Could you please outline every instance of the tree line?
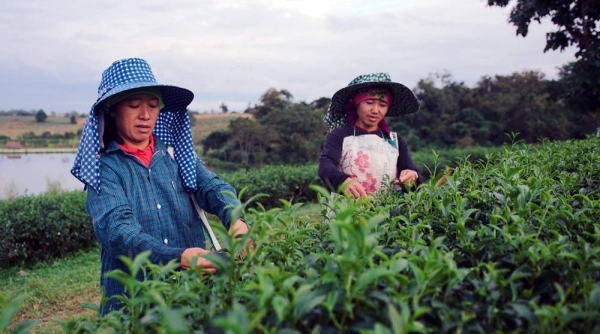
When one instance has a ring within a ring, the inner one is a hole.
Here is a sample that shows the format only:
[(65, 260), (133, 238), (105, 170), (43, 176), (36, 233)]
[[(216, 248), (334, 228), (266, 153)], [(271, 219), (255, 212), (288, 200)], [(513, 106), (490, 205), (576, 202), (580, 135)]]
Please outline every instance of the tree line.
[[(555, 140), (582, 138), (594, 132), (599, 123), (597, 111), (593, 110), (586, 112), (569, 103), (567, 92), (568, 81), (561, 74), (558, 80), (548, 80), (541, 71), (524, 71), (506, 75), (483, 76), (474, 87), (468, 87), (462, 82), (455, 81), (450, 74), (435, 74), (419, 81), (413, 90), (421, 104), (420, 112), (414, 114), (387, 118), (390, 128), (404, 137), (414, 151), (426, 148), (468, 147), (477, 145), (496, 146), (508, 140), (506, 133), (518, 132), (521, 140), (532, 143), (544, 138)], [(311, 102), (295, 102), (291, 93), (284, 89), (269, 88), (260, 98), (260, 102), (244, 112), (252, 114), (254, 118), (238, 118), (232, 121), (227, 130), (211, 132), (202, 144), (202, 157), (237, 163), (244, 167), (251, 165), (260, 166), (267, 164), (300, 164), (316, 161), (328, 129), (322, 119), (330, 102), (329, 98), (323, 97)]]

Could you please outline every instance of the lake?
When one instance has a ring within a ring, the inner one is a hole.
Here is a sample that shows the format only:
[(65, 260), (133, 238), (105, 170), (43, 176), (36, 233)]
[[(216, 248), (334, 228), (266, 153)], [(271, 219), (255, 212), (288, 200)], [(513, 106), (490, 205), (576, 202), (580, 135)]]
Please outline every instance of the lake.
[(0, 154), (0, 199), (4, 199), (19, 196), (41, 194), (53, 189), (65, 191), (74, 190), (83, 190), (83, 184), (73, 176), (70, 172), (75, 157), (75, 153), (55, 153), (41, 154)]

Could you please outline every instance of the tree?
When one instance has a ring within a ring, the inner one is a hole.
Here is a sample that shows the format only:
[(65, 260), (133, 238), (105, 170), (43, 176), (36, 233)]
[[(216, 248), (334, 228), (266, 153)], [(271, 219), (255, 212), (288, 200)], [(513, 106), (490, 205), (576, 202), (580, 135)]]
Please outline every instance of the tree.
[(72, 111), (70, 114), (70, 123), (73, 124), (77, 124), (77, 119), (78, 115), (76, 111)]
[(229, 137), (238, 144), (241, 156), (241, 160), (242, 166), (247, 167), (250, 162), (250, 157), (254, 157), (259, 166), (262, 166), (264, 157), (272, 139), (275, 135), (270, 127), (262, 125), (262, 124), (255, 120), (240, 117), (230, 122), (229, 129)]
[(203, 151), (203, 155), (206, 156), (209, 150), (213, 149), (217, 149), (225, 145), (228, 139), (228, 134), (224, 131), (216, 131), (211, 133), (202, 141)]
[[(529, 26), (532, 20), (540, 23), (543, 18), (550, 17), (552, 22), (557, 26), (557, 30), (547, 33), (545, 51), (558, 49), (563, 50), (569, 46), (574, 45), (579, 49), (577, 57), (582, 57), (584, 52), (593, 51), (597, 54), (600, 44), (600, 36), (597, 24), (600, 19), (600, 6), (597, 0), (575, 0), (571, 1), (557, 0), (517, 0), (516, 6), (512, 8), (508, 21), (517, 27), (516, 35), (527, 36)], [(512, 0), (488, 0), (488, 6), (506, 7)]]
[(316, 161), (321, 148), (327, 128), (322, 119), (323, 115), (321, 110), (313, 108), (308, 104), (302, 102), (300, 103), (295, 103), (283, 110), (271, 112), (264, 120), (264, 124), (278, 133), (276, 141), (272, 146), (272, 151), (269, 156), (273, 163), (298, 164), (303, 164), (309, 161)]
[(228, 109), (227, 104), (226, 106), (224, 102), (222, 102), (222, 104), (218, 107), (223, 111), (221, 112), (226, 113), (228, 112)]
[[(575, 62), (567, 65), (562, 69), (561, 78), (565, 80), (566, 96), (570, 106), (584, 118), (594, 120), (595, 126), (600, 126), (598, 111), (600, 107), (600, 23), (600, 5), (598, 0), (574, 0), (570, 1), (560, 0), (517, 0), (509, 15), (509, 22), (517, 27), (516, 35), (527, 36), (529, 26), (533, 20), (540, 23), (543, 18), (549, 17), (557, 29), (546, 34), (546, 45), (544, 51), (553, 50), (561, 50), (574, 45), (577, 49)], [(512, 1), (508, 0), (488, 0), (488, 6), (494, 6), (505, 7)]]
[(321, 109), (325, 112), (331, 103), (331, 99), (326, 97), (321, 97), (321, 98), (314, 100), (311, 104), (312, 107), (317, 109)]
[(556, 97), (554, 82), (544, 79), (544, 74), (538, 71), (523, 71), (507, 76), (497, 75), (493, 78), (485, 76), (479, 81), (478, 86), (475, 90), (475, 97), (477, 109), (483, 114), (486, 120), (490, 121), (489, 126), (490, 140), (496, 144), (502, 143), (505, 139), (504, 133), (520, 132), (519, 138), (529, 142), (534, 142), (543, 137), (556, 140), (570, 138), (570, 125), (567, 120), (568, 112), (564, 106), (564, 101)]
[(274, 111), (282, 110), (291, 105), (293, 97), (291, 93), (285, 89), (279, 90), (274, 88), (270, 88), (261, 96), (260, 100), (262, 104), (258, 105), (253, 108), (252, 113), (256, 119), (260, 122), (269, 114)]
[(565, 98), (568, 105), (575, 112), (571, 117), (573, 122), (579, 130), (576, 137), (580, 138), (584, 138), (586, 134), (595, 132), (596, 128), (600, 128), (600, 60), (598, 60), (596, 66), (593, 62), (587, 61), (580, 61), (572, 62), (563, 66), (560, 70), (559, 75), (563, 90), (566, 91)]
[(41, 109), (36, 113), (35, 117), (36, 121), (37, 122), (42, 123), (46, 121), (47, 117), (46, 113)]

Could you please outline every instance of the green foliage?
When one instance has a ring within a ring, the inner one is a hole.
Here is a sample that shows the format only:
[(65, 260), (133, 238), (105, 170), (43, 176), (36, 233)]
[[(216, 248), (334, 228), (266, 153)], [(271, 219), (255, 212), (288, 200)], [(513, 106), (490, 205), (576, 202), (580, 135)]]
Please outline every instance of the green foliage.
[[(261, 205), (268, 208), (280, 206), (280, 198), (293, 202), (318, 202), (317, 193), (310, 188), (311, 184), (323, 185), (318, 176), (318, 167), (315, 163), (301, 166), (269, 166), (259, 169), (239, 170), (232, 173), (223, 173), (222, 177), (229, 183), (233, 185), (238, 189), (245, 189), (242, 200), (247, 201), (252, 195), (263, 194), (268, 196), (255, 201)], [(474, 162), (489, 157), (494, 153), (502, 151), (503, 147), (472, 147), (467, 149), (431, 150), (422, 150), (412, 154), (413, 159), (421, 171), (422, 177), (426, 180), (432, 176), (442, 172), (448, 168), (453, 168), (461, 162), (468, 161)], [(223, 169), (227, 168), (218, 163), (212, 167)]]
[(81, 249), (86, 249), (96, 244), (91, 221), (84, 207), (85, 199), (85, 192), (78, 191), (55, 194), (50, 193), (37, 196), (29, 196), (0, 201), (0, 266), (8, 266), (24, 262), (32, 262), (61, 257), (70, 252)]
[(226, 106), (224, 102), (222, 102), (222, 103), (219, 107), (223, 113), (227, 113), (228, 111), (228, 109), (227, 104)]
[(205, 156), (209, 150), (214, 149), (218, 149), (224, 146), (228, 139), (228, 135), (227, 132), (221, 130), (212, 132), (202, 141), (203, 153), (202, 155)]
[(467, 161), (476, 162), (480, 160), (493, 159), (494, 153), (501, 152), (504, 148), (500, 146), (496, 147), (489, 147), (478, 146), (459, 149), (445, 149), (441, 150), (431, 149), (423, 149), (417, 152), (413, 152), (412, 155), (413, 160), (420, 170), (422, 176), (426, 180), (430, 179), (431, 177), (443, 172), (448, 168), (453, 168), (460, 164)]
[(413, 148), (418, 150), (426, 146), (445, 147), (466, 147), (482, 145), (502, 145), (505, 141), (504, 133), (519, 132), (520, 138), (531, 144), (543, 138), (554, 140), (564, 140), (570, 138), (578, 138), (592, 132), (584, 129), (566, 106), (561, 94), (565, 91), (564, 85), (544, 79), (544, 75), (536, 71), (525, 71), (505, 76), (497, 75), (493, 77), (483, 76), (475, 88), (468, 88), (462, 83), (454, 82), (449, 74), (441, 75), (441, 87), (436, 86), (435, 77), (419, 81), (415, 92), (421, 103), (421, 109), (417, 113), (400, 117), (388, 117), (390, 128), (402, 135)]
[(600, 51), (599, 49), (597, 59), (590, 59), (580, 60), (564, 65), (560, 70), (561, 83), (566, 87), (565, 91), (566, 101), (567, 105), (574, 111), (571, 115), (571, 121), (577, 129), (580, 129), (580, 135), (576, 138), (583, 138), (586, 134), (593, 133), (593, 130), (600, 127)]
[[(0, 294), (0, 333), (8, 332), (11, 322), (15, 317), (19, 311), (21, 307), (21, 298), (16, 298), (10, 301), (6, 301), (4, 297)], [(15, 334), (19, 333), (29, 333), (29, 330), (37, 323), (34, 321), (26, 321), (21, 323), (11, 330), (11, 333)]]
[[(505, 133), (519, 132), (521, 139), (528, 143), (535, 143), (542, 139), (557, 140), (580, 138), (595, 132), (596, 127), (600, 127), (600, 114), (595, 106), (600, 99), (600, 92), (594, 93), (600, 82), (600, 72), (585, 64), (566, 65), (561, 71), (561, 81), (546, 80), (544, 74), (538, 71), (524, 71), (507, 75), (483, 76), (473, 89), (453, 80), (450, 74), (436, 74), (419, 81), (414, 91), (420, 102), (420, 111), (414, 114), (386, 118), (390, 128), (405, 139), (413, 151), (435, 146), (440, 151), (449, 147), (500, 146), (506, 142)], [(220, 134), (210, 135), (204, 146), (204, 155), (213, 159), (240, 163), (242, 167), (281, 164), (302, 164), (316, 162), (324, 140), (327, 129), (322, 119), (329, 99), (321, 98), (309, 104), (304, 102), (294, 103), (288, 91), (271, 88), (261, 98), (261, 104), (255, 106), (248, 111), (254, 115), (255, 119), (241, 119), (232, 121), (225, 135)], [(584, 71), (589, 77), (581, 76)]]
[[(534, 21), (541, 23), (545, 18), (550, 18), (556, 29), (546, 34), (546, 45), (544, 51), (555, 50), (563, 51), (570, 46), (574, 46), (578, 49), (575, 54), (576, 60), (564, 66), (561, 70), (562, 93), (570, 108), (578, 114), (574, 121), (582, 131), (583, 135), (576, 136), (575, 138), (584, 138), (586, 134), (592, 133), (593, 129), (600, 126), (600, 24), (600, 7), (597, 0), (576, 0), (567, 2), (560, 0), (539, 1), (535, 0), (517, 0), (510, 13), (509, 20), (516, 28), (516, 35), (527, 36), (530, 24)], [(494, 6), (505, 7), (512, 1), (508, 0), (488, 0), (488, 6)]]
[(280, 199), (284, 199), (291, 202), (304, 201), (316, 201), (317, 197), (315, 192), (309, 188), (311, 184), (318, 184), (321, 182), (318, 176), (316, 164), (301, 166), (269, 166), (259, 169), (242, 170), (229, 174), (224, 174), (223, 178), (238, 189), (245, 189), (241, 199), (245, 201), (252, 196), (258, 194), (264, 194), (268, 196), (256, 201), (261, 205), (268, 208), (281, 205)]
[(251, 156), (253, 157), (261, 167), (264, 159), (264, 154), (277, 134), (272, 128), (253, 119), (243, 118), (238, 118), (231, 121), (227, 135), (233, 145), (225, 145), (226, 148), (236, 147), (240, 154), (242, 167), (245, 167), (249, 165)]
[(209, 134), (203, 143), (203, 155), (229, 162), (240, 162), (242, 169), (252, 165), (261, 167), (265, 164), (304, 164), (308, 161), (314, 161), (318, 155), (327, 129), (322, 120), (323, 116), (323, 104), (328, 100), (323, 98), (312, 104), (308, 104), (304, 102), (294, 103), (292, 94), (286, 90), (278, 90), (271, 88), (264, 93), (261, 97), (262, 104), (256, 105), (247, 112), (254, 114), (254, 119), (244, 118), (238, 118), (231, 121), (227, 132), (217, 131)]
[(42, 123), (45, 122), (48, 116), (46, 114), (41, 108), (35, 115), (36, 122)]
[[(414, 192), (382, 194), (371, 199), (351, 200), (343, 198), (331, 198), (325, 188), (313, 187), (334, 214), (317, 221), (309, 221), (296, 215), (303, 205), (283, 201), (281, 207), (268, 210), (246, 208), (243, 213), (252, 224), (250, 234), (257, 247), (242, 261), (238, 257), (246, 240), (231, 240), (221, 226), (217, 232), (234, 261), (224, 261), (213, 255), (208, 257), (220, 267), (216, 275), (203, 275), (200, 269), (173, 271), (176, 265), (157, 266), (147, 262), (147, 254), (126, 261), (131, 273), (115, 272), (110, 275), (122, 281), (135, 298), (123, 298), (124, 308), (96, 321), (72, 322), (68, 332), (153, 332), (176, 333), (200, 332), (263, 333), (376, 333), (551, 332), (591, 333), (600, 331), (600, 163), (599, 138), (580, 141), (546, 142), (537, 147), (516, 143), (482, 161), (458, 163), (455, 174), (442, 186), (427, 183)], [(139, 282), (133, 277), (139, 270), (145, 270), (154, 278)]]
[[(600, 48), (600, 27), (596, 24), (600, 19), (600, 8), (596, 0), (576, 0), (566, 5), (563, 1), (557, 0), (546, 1), (526, 0), (517, 0), (517, 4), (512, 9), (508, 20), (517, 28), (517, 35), (527, 36), (530, 24), (534, 21), (540, 23), (545, 17), (550, 17), (557, 30), (546, 34), (546, 45), (544, 51), (553, 50), (558, 50), (562, 51), (569, 46), (574, 45), (579, 49), (579, 53), (594, 48), (597, 50)], [(488, 5), (505, 7), (512, 1), (508, 0), (488, 0)]]
[(50, 133), (49, 131), (45, 131), (39, 136), (32, 132), (25, 133), (18, 136), (17, 139), (25, 148), (55, 147), (67, 147), (72, 146), (75, 140), (75, 144), (77, 144), (76, 140), (81, 133), (66, 132), (62, 133)]
[(307, 161), (315, 159), (319, 155), (327, 128), (322, 120), (323, 116), (322, 111), (315, 109), (309, 105), (304, 103), (296, 103), (283, 110), (271, 112), (265, 119), (263, 123), (265, 127), (273, 130), (276, 134), (273, 138), (271, 148), (267, 158), (271, 164), (303, 164)]

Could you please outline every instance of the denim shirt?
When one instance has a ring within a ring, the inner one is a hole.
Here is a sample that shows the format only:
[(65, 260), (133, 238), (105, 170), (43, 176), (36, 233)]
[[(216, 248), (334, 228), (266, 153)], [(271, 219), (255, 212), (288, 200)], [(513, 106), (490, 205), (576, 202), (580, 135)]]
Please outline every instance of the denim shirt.
[[(202, 223), (193, 206), (189, 193), (185, 191), (176, 161), (169, 155), (164, 144), (155, 136), (155, 152), (148, 168), (138, 158), (123, 151), (115, 142), (111, 142), (100, 158), (100, 193), (89, 187), (85, 206), (92, 219), (95, 234), (102, 247), (101, 256), (101, 285), (105, 297), (110, 298), (106, 304), (101, 306), (102, 316), (112, 309), (118, 309), (117, 300), (110, 297), (126, 293), (124, 288), (118, 281), (105, 277), (105, 273), (118, 269), (127, 272), (126, 266), (120, 261), (119, 256), (133, 257), (146, 250), (151, 250), (150, 260), (154, 263), (165, 264), (174, 259), (178, 261), (186, 248), (196, 247), (205, 248), (205, 240)], [(235, 189), (215, 174), (207, 169), (200, 160), (196, 158), (197, 181), (198, 189), (194, 195), (198, 203), (206, 212), (217, 215), (223, 223), (225, 228), (229, 228), (230, 205), (236, 206), (240, 201), (223, 192), (236, 193)], [(141, 273), (137, 279), (143, 279)]]

